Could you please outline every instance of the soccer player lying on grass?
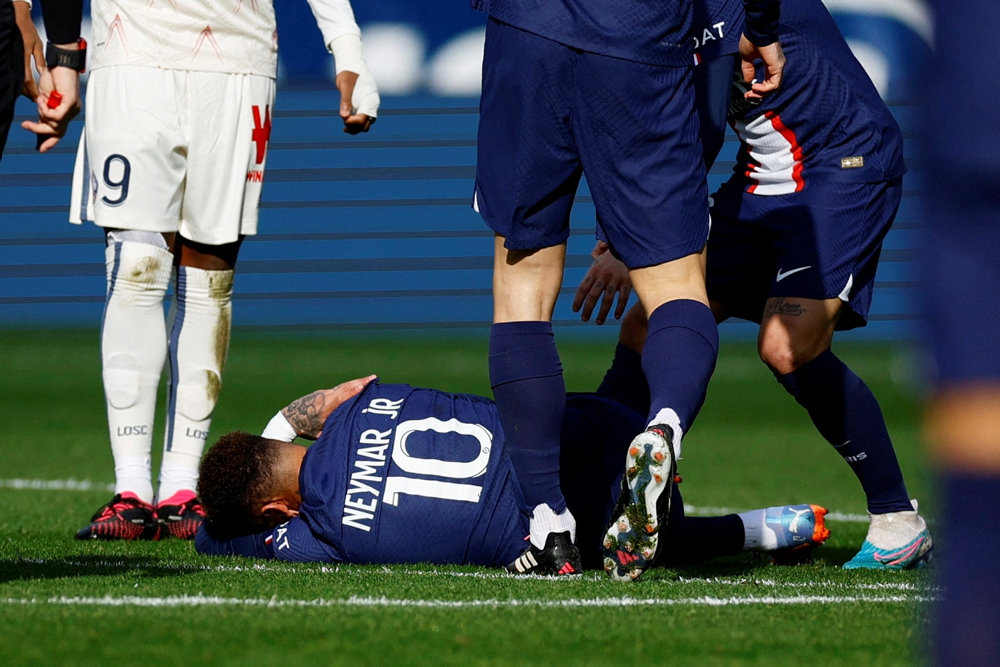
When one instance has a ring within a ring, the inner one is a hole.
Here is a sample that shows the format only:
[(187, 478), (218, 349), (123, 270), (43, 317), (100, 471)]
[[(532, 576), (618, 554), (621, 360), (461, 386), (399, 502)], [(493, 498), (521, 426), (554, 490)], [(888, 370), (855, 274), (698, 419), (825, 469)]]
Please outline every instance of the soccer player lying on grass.
[[(251, 556), (292, 561), (467, 564), (502, 567), (516, 573), (555, 574), (562, 559), (550, 549), (525, 548), (530, 513), (505, 450), (504, 436), (494, 402), (480, 396), (448, 393), (401, 384), (382, 384), (373, 375), (309, 394), (281, 410), (260, 436), (237, 432), (226, 434), (208, 451), (202, 463), (198, 492), (209, 519), (196, 535), (195, 547), (202, 554)], [(595, 393), (568, 394), (563, 425), (560, 475), (567, 501), (577, 519), (576, 543), (581, 549), (584, 568), (602, 567), (601, 540), (619, 494), (622, 458), (636, 430), (642, 427), (650, 397), (641, 371), (639, 351), (645, 336), (645, 318), (637, 305), (624, 320), (612, 365)], [(815, 505), (781, 506), (710, 518), (685, 517), (680, 495), (674, 491), (668, 534), (656, 562), (665, 565), (679, 565), (750, 550), (770, 552), (778, 559), (803, 556), (829, 537), (824, 521), (825, 509)], [(308, 448), (290, 442), (297, 436), (318, 441)]]

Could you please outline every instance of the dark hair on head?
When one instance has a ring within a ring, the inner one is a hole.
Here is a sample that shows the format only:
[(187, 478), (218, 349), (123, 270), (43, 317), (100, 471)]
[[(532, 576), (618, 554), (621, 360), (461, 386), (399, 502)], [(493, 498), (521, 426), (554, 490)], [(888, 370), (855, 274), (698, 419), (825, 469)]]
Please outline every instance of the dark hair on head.
[(275, 470), (279, 460), (278, 443), (249, 433), (235, 431), (223, 435), (208, 451), (201, 462), (197, 494), (207, 516), (205, 527), (215, 538), (224, 539), (256, 532), (264, 529), (260, 509), (271, 493), (275, 482)]

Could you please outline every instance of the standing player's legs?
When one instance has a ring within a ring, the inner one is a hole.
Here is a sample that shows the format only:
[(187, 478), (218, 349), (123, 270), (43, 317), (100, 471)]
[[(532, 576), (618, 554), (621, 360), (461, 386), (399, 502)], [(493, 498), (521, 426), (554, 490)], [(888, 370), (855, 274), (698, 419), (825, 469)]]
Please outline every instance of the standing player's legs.
[[(121, 539), (156, 538), (161, 534), (157, 517), (171, 536), (192, 537), (201, 515), (194, 493), (198, 462), (218, 392), (222, 361), (228, 348), (232, 270), (241, 236), (255, 233), (264, 155), (269, 131), (274, 82), (264, 77), (205, 74), (137, 67), (113, 67), (93, 71), (88, 88), (85, 150), (78, 162), (77, 180), (87, 181), (73, 190), (87, 196), (84, 212), (98, 224), (109, 229), (109, 291), (102, 331), (102, 352), (111, 441), (116, 470), (116, 495), (77, 536), (81, 538)], [(163, 516), (156, 517), (149, 465), (156, 390), (168, 345), (161, 303), (175, 263), (177, 276), (169, 350), (171, 377), (165, 458), (159, 497)], [(177, 414), (181, 415), (180, 429), (187, 441), (175, 448)]]
[(173, 73), (146, 68), (102, 68), (90, 74), (83, 156), (78, 162), (75, 180), (87, 182), (75, 190), (89, 197), (86, 208), (89, 217), (107, 230), (107, 294), (101, 329), (102, 372), (115, 474), (115, 495), (76, 536), (81, 539), (158, 539), (160, 532), (152, 506), (154, 498), (150, 467), (156, 396), (167, 347), (163, 305), (174, 261), (172, 250), (183, 190), (184, 161), (178, 148), (184, 144), (176, 123)]
[(661, 534), (671, 515), (672, 489), (683, 436), (693, 423), (703, 403), (718, 353), (718, 331), (707, 301), (704, 283), (704, 256), (702, 252), (656, 266), (631, 270), (632, 283), (649, 315), (647, 335), (641, 358), (642, 368), (650, 390), (650, 404), (644, 432), (635, 437), (628, 450), (619, 511), (615, 513), (605, 539), (605, 569), (617, 580), (635, 580), (656, 560), (661, 544)]
[(490, 19), (486, 35), (477, 158), (477, 174), (474, 205), (496, 235), (494, 258), (494, 320), (490, 341), (490, 377), (509, 452), (528, 506), (532, 508), (529, 548), (507, 568), (518, 573), (572, 574), (580, 571), (579, 554), (573, 543), (576, 523), (567, 508), (559, 483), (559, 437), (566, 392), (551, 323), (552, 312), (561, 285), (570, 210), (582, 171), (570, 128), (571, 98), (577, 54), (564, 46)]
[(275, 82), (267, 77), (193, 72), (186, 74), (185, 107), (181, 119), (188, 142), (187, 175), (176, 250), (177, 276), (169, 340), (168, 363), (170, 371), (163, 458), (157, 495), (157, 516), (171, 536), (190, 540), (205, 514), (195, 495), (199, 464), (222, 385), (222, 376), (230, 340), (234, 270), (243, 237), (256, 233), (259, 201), (269, 139)]
[(549, 534), (568, 532), (571, 542), (575, 537), (575, 525), (559, 486), (558, 442), (566, 391), (551, 323), (551, 317), (562, 279), (566, 248), (564, 244), (535, 251), (506, 250), (503, 246), (503, 237), (497, 236), (495, 243), (494, 278), (494, 313), (490, 341), (490, 379), (507, 438), (509, 455), (516, 470), (528, 505), (532, 510), (530, 535), (533, 546), (544, 550)]
[(163, 299), (170, 281), (174, 258), (167, 246), (173, 239), (156, 232), (117, 230), (107, 232), (106, 264), (107, 290), (101, 329), (102, 374), (115, 476), (115, 498), (97, 513), (90, 524), (77, 533), (77, 538), (122, 539), (157, 539), (159, 532), (152, 509), (151, 450), (158, 386), (166, 354), (166, 335), (163, 307)]
[(794, 297), (772, 297), (767, 301), (758, 339), (759, 354), (781, 385), (808, 413), (818, 431), (850, 466), (865, 492), (871, 523), (863, 549), (844, 567), (851, 568), (897, 568), (914, 566), (927, 556), (932, 546), (926, 524), (912, 506), (878, 400), (865, 383), (831, 349), (834, 327), (844, 302), (837, 298), (823, 300)]
[(627, 458), (621, 513), (606, 536), (606, 568), (618, 579), (636, 579), (649, 564), (657, 551), (659, 529), (667, 522), (675, 464), (682, 437), (699, 412), (717, 356), (718, 336), (705, 291), (704, 249), (708, 234), (707, 190), (691, 69), (662, 68), (586, 54), (587, 77), (580, 77), (575, 88), (576, 102), (584, 109), (574, 130), (579, 139), (581, 158), (601, 224), (612, 248), (630, 269), (631, 281), (649, 317), (649, 328), (641, 359), (651, 398), (646, 431), (635, 438)]
[(221, 387), (222, 372), (229, 346), (231, 322), (231, 303), (234, 269), (241, 241), (219, 246), (202, 245), (181, 237), (178, 241), (176, 251), (178, 262), (169, 344), (169, 380), (164, 450), (158, 485), (157, 517), (172, 536), (184, 539), (192, 537), (203, 517), (195, 492), (201, 456)]
[(845, 567), (902, 568), (921, 564), (932, 546), (925, 523), (912, 507), (881, 409), (870, 389), (831, 349), (835, 329), (864, 326), (867, 317), (881, 245), (900, 203), (901, 181), (885, 183), (813, 182), (805, 190), (791, 194), (767, 196), (744, 193), (726, 186), (715, 197), (713, 232), (709, 250), (709, 289), (721, 320), (724, 312), (759, 322), (758, 349), (761, 358), (789, 394), (806, 409), (818, 431), (850, 465), (865, 492), (872, 521), (864, 548)]

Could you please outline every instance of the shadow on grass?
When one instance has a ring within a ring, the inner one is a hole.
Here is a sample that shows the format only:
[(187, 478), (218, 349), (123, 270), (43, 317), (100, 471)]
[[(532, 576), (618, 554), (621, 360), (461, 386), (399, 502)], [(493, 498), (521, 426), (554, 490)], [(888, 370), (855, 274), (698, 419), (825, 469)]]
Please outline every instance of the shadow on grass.
[(201, 572), (203, 568), (193, 565), (186, 565), (146, 556), (129, 556), (76, 555), (50, 559), (16, 558), (0, 558), (0, 582), (73, 578), (84, 576), (105, 576), (109, 577), (136, 576), (153, 579), (173, 577)]
[(854, 556), (857, 550), (850, 547), (837, 548), (821, 547), (804, 560), (782, 564), (772, 564), (768, 554), (756, 552), (717, 558), (699, 563), (681, 565), (677, 564), (654, 568), (648, 571), (644, 578), (665, 580), (691, 578), (708, 578), (745, 579), (749, 583), (760, 579), (764, 579), (788, 568), (808, 568), (820, 572), (833, 570), (840, 571), (842, 564)]

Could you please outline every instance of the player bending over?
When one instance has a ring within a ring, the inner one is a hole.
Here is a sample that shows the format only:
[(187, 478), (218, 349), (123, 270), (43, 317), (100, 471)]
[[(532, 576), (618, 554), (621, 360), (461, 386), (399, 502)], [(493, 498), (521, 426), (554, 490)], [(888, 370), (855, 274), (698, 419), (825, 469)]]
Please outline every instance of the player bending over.
[[(260, 436), (239, 432), (226, 434), (205, 454), (198, 490), (209, 519), (196, 535), (196, 549), (203, 554), (250, 556), (295, 561), (469, 564), (504, 568), (514, 573), (565, 574), (565, 556), (556, 549), (524, 548), (531, 513), (506, 452), (504, 435), (495, 403), (483, 397), (379, 382), (371, 375), (302, 397), (281, 411)], [(580, 545), (584, 568), (602, 567), (601, 539), (621, 487), (621, 460), (637, 428), (641, 428), (650, 399), (638, 357), (645, 334), (645, 319), (636, 307), (625, 320), (613, 363), (596, 393), (568, 394), (564, 410), (561, 478), (567, 502), (577, 519), (576, 535), (564, 535)], [(683, 505), (675, 486), (666, 543), (657, 563), (678, 565), (751, 550), (770, 552), (779, 558), (802, 555), (823, 543), (829, 534), (823, 521), (826, 510), (815, 505), (780, 506), (713, 518), (684, 517)], [(291, 442), (296, 436), (319, 440), (308, 449)]]

